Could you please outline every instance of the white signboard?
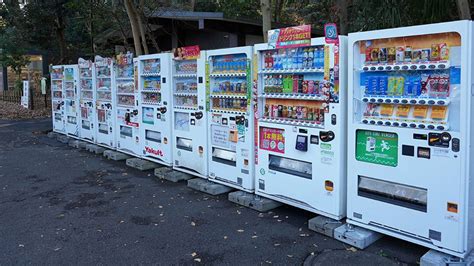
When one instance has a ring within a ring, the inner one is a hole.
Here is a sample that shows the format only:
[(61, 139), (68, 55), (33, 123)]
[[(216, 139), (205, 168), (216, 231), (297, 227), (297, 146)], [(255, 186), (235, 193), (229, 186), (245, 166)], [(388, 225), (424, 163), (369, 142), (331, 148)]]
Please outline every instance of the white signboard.
[(23, 81), (23, 96), (21, 98), (21, 105), (25, 108), (29, 108), (29, 81)]

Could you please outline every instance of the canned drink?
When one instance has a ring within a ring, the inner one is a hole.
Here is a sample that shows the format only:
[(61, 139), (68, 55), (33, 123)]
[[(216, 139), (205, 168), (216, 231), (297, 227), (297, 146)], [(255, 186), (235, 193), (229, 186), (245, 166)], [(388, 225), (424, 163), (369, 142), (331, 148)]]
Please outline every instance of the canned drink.
[(276, 105), (272, 105), (272, 117), (277, 118), (278, 116), (278, 106)]
[(379, 48), (378, 59), (379, 62), (382, 63), (386, 63), (387, 61), (387, 48)]
[(399, 63), (400, 63), (404, 62), (405, 52), (405, 47), (402, 46), (398, 46), (396, 49), (396, 62)]
[(449, 60), (449, 48), (446, 43), (443, 43), (439, 44), (440, 55), (440, 59), (443, 60), (447, 60), (445, 61)]
[(430, 60), (433, 61), (439, 61), (440, 59), (440, 48), (438, 44), (432, 44), (431, 47), (431, 55)]
[(412, 48), (410, 46), (406, 46), (404, 52), (404, 61), (407, 62), (411, 62), (412, 58)]
[(313, 80), (309, 80), (308, 83), (308, 94), (312, 94), (310, 95), (314, 94), (314, 82)]
[(282, 115), (283, 118), (287, 118), (288, 116), (288, 107), (287, 106), (283, 106)]
[(388, 78), (387, 76), (383, 76), (378, 78), (378, 88), (377, 95), (386, 96), (387, 94), (387, 88)]
[(371, 51), (371, 63), (374, 63), (375, 64), (379, 62), (378, 59), (379, 61), (379, 49), (377, 48), (372, 48)]
[(302, 107), (300, 106), (299, 105), (296, 109), (296, 119), (301, 120), (302, 118)]
[(308, 82), (307, 80), (303, 80), (302, 83), (302, 93), (304, 94), (308, 94)]
[(396, 60), (396, 48), (394, 47), (390, 47), (388, 48), (387, 61), (389, 63), (394, 63)]
[(306, 120), (307, 118), (308, 112), (308, 108), (306, 107), (302, 107), (302, 119)]
[(421, 49), (416, 49), (412, 51), (412, 58), (411, 62), (414, 63), (419, 63), (421, 59), (421, 53), (422, 53)]
[(282, 117), (283, 115), (283, 105), (278, 105), (278, 109), (277, 114), (278, 117)]
[(365, 62), (366, 64), (370, 64), (372, 61), (371, 56), (372, 48), (367, 47), (365, 50)]
[(421, 62), (428, 62), (430, 59), (430, 51), (432, 50), (428, 49), (422, 49), (421, 52)]
[(313, 121), (314, 119), (314, 109), (312, 108), (308, 108), (308, 118), (306, 119)]
[(288, 112), (286, 118), (292, 118), (293, 112), (293, 107), (292, 106), (288, 106)]

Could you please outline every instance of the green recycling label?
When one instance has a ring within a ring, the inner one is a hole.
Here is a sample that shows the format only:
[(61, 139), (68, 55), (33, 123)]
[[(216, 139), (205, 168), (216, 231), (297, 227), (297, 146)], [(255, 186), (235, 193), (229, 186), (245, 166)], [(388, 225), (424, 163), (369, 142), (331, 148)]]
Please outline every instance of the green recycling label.
[(398, 135), (394, 133), (383, 132), (375, 131), (361, 130), (357, 130), (356, 135), (356, 160), (361, 161), (377, 164), (395, 167), (398, 165)]

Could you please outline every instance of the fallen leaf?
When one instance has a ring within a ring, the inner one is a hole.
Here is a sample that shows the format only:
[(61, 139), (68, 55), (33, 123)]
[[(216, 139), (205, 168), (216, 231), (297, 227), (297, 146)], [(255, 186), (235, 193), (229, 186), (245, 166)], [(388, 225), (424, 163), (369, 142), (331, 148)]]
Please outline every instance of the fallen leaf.
[(282, 244), (276, 243), (274, 243), (274, 246), (280, 246)]
[(258, 237), (259, 236), (253, 235), (252, 237), (253, 239)]
[(355, 252), (358, 250), (354, 247), (350, 247), (346, 249), (346, 250), (350, 251)]
[(197, 256), (197, 254), (198, 253), (194, 252), (192, 253), (191, 254), (192, 258), (193, 257)]
[(195, 258), (194, 261), (199, 262), (201, 262), (201, 259), (199, 258)]
[(241, 233), (245, 231), (243, 229), (239, 229), (238, 228), (237, 232)]
[(286, 255), (290, 258), (294, 257), (292, 256), (294, 255), (288, 255), (290, 254)]
[(225, 236), (222, 238), (226, 239), (229, 237)]
[(196, 223), (192, 221), (191, 224), (192, 226), (196, 226)]

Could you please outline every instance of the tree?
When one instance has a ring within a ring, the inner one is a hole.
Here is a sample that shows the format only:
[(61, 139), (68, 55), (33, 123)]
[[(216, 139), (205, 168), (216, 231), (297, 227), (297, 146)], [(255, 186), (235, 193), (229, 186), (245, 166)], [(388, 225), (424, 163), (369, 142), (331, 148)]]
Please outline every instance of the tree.
[(21, 78), (22, 68), (28, 65), (30, 61), (28, 56), (26, 56), (27, 44), (25, 41), (25, 36), (27, 36), (27, 32), (22, 23), (24, 16), (24, 14), (19, 5), (18, 1), (11, 1), (6, 4), (3, 4), (0, 8), (0, 15), (1, 19), (0, 30), (0, 66), (9, 67), (14, 71), (18, 78), (15, 85), (16, 89), (21, 89)]
[(271, 22), (272, 20), (270, 0), (261, 0), (262, 23), (262, 27), (264, 42), (267, 42), (268, 40), (268, 36), (267, 32), (271, 29)]

